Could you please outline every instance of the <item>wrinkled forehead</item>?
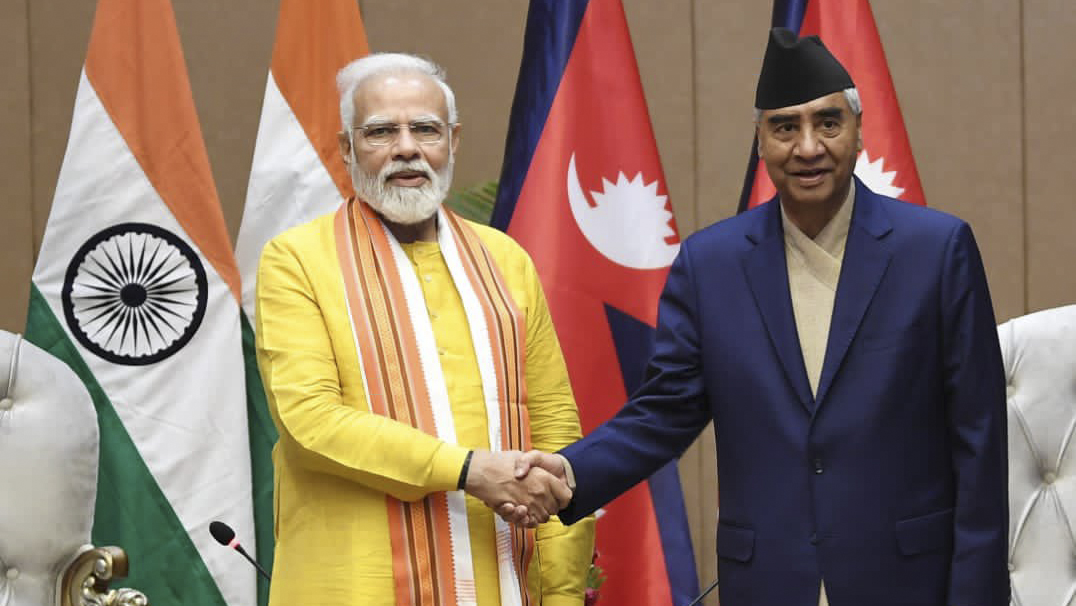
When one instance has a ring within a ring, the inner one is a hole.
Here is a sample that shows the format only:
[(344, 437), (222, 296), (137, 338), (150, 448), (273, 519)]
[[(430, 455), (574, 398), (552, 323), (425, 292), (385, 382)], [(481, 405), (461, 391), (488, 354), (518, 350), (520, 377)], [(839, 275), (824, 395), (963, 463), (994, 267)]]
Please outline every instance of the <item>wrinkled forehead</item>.
[(844, 116), (850, 116), (852, 112), (847, 100), (843, 92), (835, 92), (800, 104), (772, 109), (761, 110), (759, 117), (759, 122), (783, 121), (805, 119), (829, 116), (837, 117)]
[(444, 93), (441, 88), (431, 76), (419, 72), (403, 71), (375, 75), (362, 82), (354, 93), (355, 117), (354, 125), (359, 125), (374, 121), (405, 122), (421, 119), (436, 119), (447, 122), (447, 105)]

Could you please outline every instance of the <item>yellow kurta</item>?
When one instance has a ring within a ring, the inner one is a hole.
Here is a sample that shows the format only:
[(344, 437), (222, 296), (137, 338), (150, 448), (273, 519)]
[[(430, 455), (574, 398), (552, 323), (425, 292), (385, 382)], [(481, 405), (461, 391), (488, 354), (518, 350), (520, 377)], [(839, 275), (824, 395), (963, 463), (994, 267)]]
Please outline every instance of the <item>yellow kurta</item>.
[[(276, 548), (270, 599), (271, 606), (394, 606), (391, 551), (385, 493), (402, 500), (418, 500), (431, 492), (455, 489), (467, 449), (489, 447), (481, 381), (463, 306), (436, 242), (404, 245), (422, 286), (436, 341), (460, 445), (446, 444), (437, 438), (368, 411), (347, 311), (330, 214), (274, 238), (264, 249), (258, 275), (256, 324), (259, 365), (280, 439), (274, 450)], [(543, 450), (554, 450), (581, 438), (581, 430), (562, 355), (536, 271), (526, 253), (506, 235), (486, 227), (471, 224), (498, 264), (515, 302), (526, 321), (525, 376), (533, 446)], [(545, 606), (582, 605), (583, 585), (593, 546), (593, 522), (588, 520), (567, 528), (555, 520), (540, 526), (528, 586)], [(499, 605), (492, 512), (476, 499), (467, 496), (475, 575), (480, 606)]]

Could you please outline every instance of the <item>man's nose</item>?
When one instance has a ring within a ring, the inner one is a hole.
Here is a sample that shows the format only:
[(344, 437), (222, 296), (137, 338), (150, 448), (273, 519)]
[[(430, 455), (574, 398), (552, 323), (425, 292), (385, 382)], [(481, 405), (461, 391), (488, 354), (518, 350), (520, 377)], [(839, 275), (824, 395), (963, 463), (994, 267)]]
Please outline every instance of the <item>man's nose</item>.
[(418, 156), (419, 152), (419, 147), (418, 143), (413, 136), (409, 127), (405, 125), (401, 125), (398, 132), (398, 136), (396, 140), (393, 144), (393, 157), (399, 159), (410, 160)]
[(796, 154), (802, 158), (807, 159), (815, 159), (823, 153), (824, 149), (819, 137), (819, 133), (813, 128), (808, 127), (802, 129), (799, 133), (795, 148)]

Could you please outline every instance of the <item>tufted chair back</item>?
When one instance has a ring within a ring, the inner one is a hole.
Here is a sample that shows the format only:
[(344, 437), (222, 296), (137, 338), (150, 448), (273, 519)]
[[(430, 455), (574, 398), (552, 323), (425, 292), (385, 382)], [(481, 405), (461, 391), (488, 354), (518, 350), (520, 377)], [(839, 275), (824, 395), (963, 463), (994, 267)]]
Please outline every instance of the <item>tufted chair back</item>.
[(124, 576), (128, 568), (124, 550), (113, 547), (94, 548), (90, 543), (97, 488), (99, 434), (95, 409), (86, 387), (67, 364), (13, 334), (0, 330), (0, 534), (0, 606), (81, 606), (91, 604), (146, 605), (143, 594), (126, 589), (108, 590), (111, 578)]
[(15, 335), (0, 330), (0, 484), (3, 488), (0, 498), (0, 606), (39, 606), (55, 604), (57, 578), (90, 541), (96, 492), (99, 436), (94, 406), (85, 386), (66, 364)]
[(1014, 606), (1066, 606), (1076, 594), (1076, 535), (1073, 524), (1076, 520), (1076, 446), (1072, 442), (1076, 419), (1076, 304), (1029, 314), (1002, 324), (998, 327), (1008, 386), (1008, 411), (1010, 515), (1010, 568)]

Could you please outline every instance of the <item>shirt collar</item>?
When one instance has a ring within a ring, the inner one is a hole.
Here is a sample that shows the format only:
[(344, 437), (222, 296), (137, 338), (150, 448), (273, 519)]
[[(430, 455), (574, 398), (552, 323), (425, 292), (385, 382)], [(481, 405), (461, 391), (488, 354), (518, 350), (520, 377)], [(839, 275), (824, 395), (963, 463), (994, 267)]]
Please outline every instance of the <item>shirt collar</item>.
[(791, 240), (794, 244), (801, 240), (809, 240), (833, 257), (838, 258), (842, 257), (850, 226), (855, 195), (855, 184), (851, 183), (847, 196), (835, 215), (812, 240), (797, 226), (788, 217), (782, 204), (781, 215), (786, 241)]

